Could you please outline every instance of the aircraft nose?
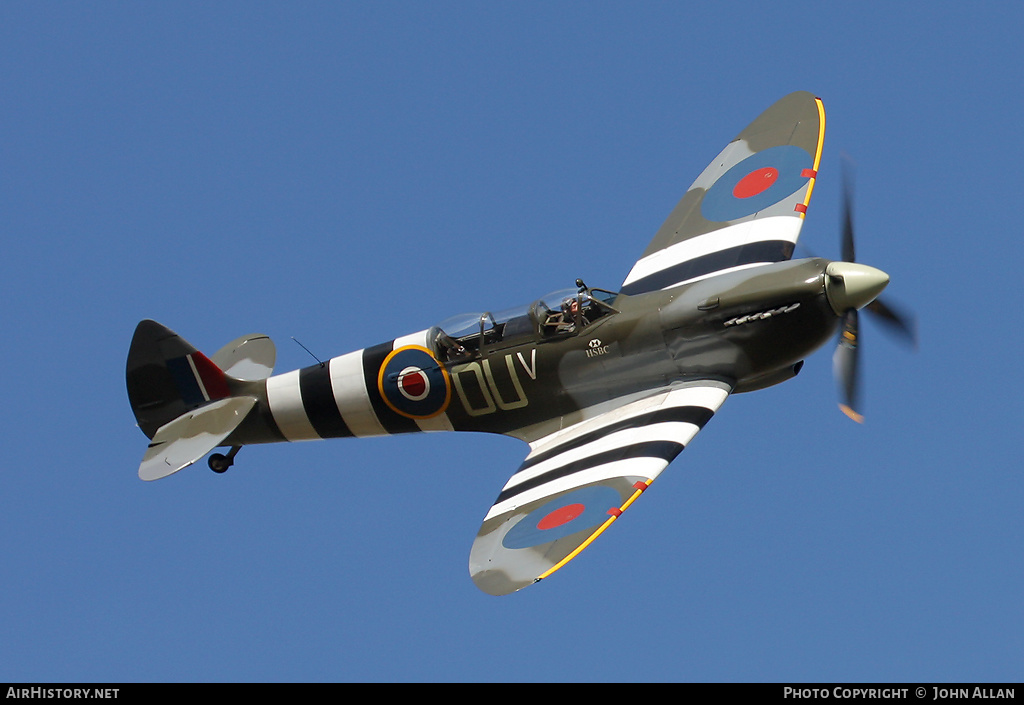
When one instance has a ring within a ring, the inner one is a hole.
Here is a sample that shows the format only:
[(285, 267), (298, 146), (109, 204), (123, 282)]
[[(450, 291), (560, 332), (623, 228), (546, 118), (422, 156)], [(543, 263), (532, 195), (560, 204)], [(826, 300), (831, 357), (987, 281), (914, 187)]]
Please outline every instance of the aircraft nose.
[(839, 315), (850, 309), (860, 309), (875, 300), (889, 282), (889, 276), (884, 272), (876, 268), (856, 263), (836, 261), (829, 264), (825, 271), (825, 287), (826, 295), (833, 310)]

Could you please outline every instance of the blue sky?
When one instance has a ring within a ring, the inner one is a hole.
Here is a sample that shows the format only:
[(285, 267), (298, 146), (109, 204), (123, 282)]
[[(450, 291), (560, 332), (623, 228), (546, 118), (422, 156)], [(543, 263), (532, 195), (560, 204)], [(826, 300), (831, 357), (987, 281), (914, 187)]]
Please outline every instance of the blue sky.
[[(590, 681), (1020, 681), (1024, 654), (1021, 426), (1021, 189), (1021, 7), (1014, 3), (771, 3), (4, 3), (0, 7), (0, 212), (5, 376), (0, 507), (0, 681)], [(755, 394), (735, 396), (631, 511), (569, 567), (540, 584), (503, 599), (477, 592), (465, 566), (480, 521), (526, 447), (503, 437), (445, 434), (245, 448), (224, 477), (199, 464), (163, 481), (143, 484), (135, 474), (146, 444), (125, 398), (123, 365), (137, 320), (158, 319), (210, 354), (242, 333), (265, 332), (277, 341), (279, 372), (309, 364), (292, 335), (323, 358), (420, 330), (458, 312), (515, 307), (582, 277), (593, 286), (615, 289), (688, 185), (725, 144), (772, 102), (792, 90), (810, 90), (823, 98), (829, 119), (824, 157), (800, 243), (825, 256), (838, 256), (840, 154), (856, 161), (858, 258), (891, 273), (888, 297), (917, 312), (922, 346), (913, 354), (865, 322), (866, 424), (857, 427), (838, 412), (829, 349), (812, 356), (797, 379)]]

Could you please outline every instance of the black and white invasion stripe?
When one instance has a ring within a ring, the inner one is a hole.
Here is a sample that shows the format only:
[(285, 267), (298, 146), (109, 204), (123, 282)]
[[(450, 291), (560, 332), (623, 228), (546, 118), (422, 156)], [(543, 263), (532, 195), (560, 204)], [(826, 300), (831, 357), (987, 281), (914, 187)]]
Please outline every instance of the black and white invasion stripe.
[(791, 259), (803, 220), (793, 216), (772, 216), (739, 223), (676, 243), (643, 258), (636, 263), (623, 283), (620, 292), (630, 295), (665, 289), (712, 275), (757, 264), (783, 261)]
[(452, 430), (445, 413), (429, 419), (413, 419), (400, 415), (387, 406), (380, 394), (377, 381), (381, 363), (394, 350), (407, 345), (426, 345), (428, 331), (422, 331), (386, 343), (333, 358), (326, 362), (272, 377), (267, 380), (267, 395), (273, 420), (286, 440), (295, 441), (354, 436), (361, 437), (424, 431)]
[(656, 478), (711, 418), (730, 393), (729, 386), (720, 383), (706, 382), (673, 389), (633, 403), (553, 434), (532, 444), (532, 451), (502, 490), (487, 516), (491, 518), (521, 505), (581, 486), (617, 477), (635, 476), (651, 480)]

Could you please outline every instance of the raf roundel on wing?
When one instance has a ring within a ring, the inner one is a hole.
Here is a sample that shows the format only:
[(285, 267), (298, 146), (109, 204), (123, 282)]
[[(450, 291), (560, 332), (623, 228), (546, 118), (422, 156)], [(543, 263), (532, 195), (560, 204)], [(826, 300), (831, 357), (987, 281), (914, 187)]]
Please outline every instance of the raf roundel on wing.
[(503, 538), (502, 544), (505, 548), (516, 549), (541, 545), (597, 526), (609, 519), (609, 509), (617, 508), (622, 501), (618, 491), (606, 486), (589, 486), (564, 494), (532, 511), (520, 520)]
[(769, 148), (748, 157), (728, 170), (708, 189), (703, 198), (701, 212), (707, 220), (717, 222), (733, 221), (756, 213), (777, 203), (806, 185), (808, 179), (803, 170), (813, 167), (813, 157), (805, 149), (792, 145), (784, 145)]

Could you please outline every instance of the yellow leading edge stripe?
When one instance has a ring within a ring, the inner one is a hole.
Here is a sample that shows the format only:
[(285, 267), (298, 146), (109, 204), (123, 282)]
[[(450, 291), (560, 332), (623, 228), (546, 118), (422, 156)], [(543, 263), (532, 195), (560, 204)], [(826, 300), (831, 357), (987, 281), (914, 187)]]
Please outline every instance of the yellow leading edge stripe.
[[(819, 134), (816, 151), (813, 164), (813, 169), (816, 174), (818, 171), (824, 143), (825, 121), (825, 113), (823, 103), (820, 98), (815, 98), (819, 116)], [(803, 204), (806, 209), (809, 204), (816, 180), (816, 176), (810, 180), (806, 195)], [(800, 219), (805, 218), (805, 212), (800, 212)]]
[[(607, 520), (590, 536), (568, 555), (548, 570), (536, 578), (537, 581), (544, 579), (563, 567), (573, 559), (587, 547), (611, 525), (619, 516), (613, 515)], [(619, 509), (620, 515), (651, 485), (654, 479), (647, 479), (643, 490), (636, 490), (633, 494)]]

